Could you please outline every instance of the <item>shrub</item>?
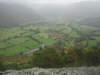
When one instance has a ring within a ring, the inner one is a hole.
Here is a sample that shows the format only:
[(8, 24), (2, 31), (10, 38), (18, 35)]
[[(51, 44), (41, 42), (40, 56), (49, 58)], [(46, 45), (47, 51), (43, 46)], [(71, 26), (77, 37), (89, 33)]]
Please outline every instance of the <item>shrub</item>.
[(0, 71), (4, 71), (6, 69), (3, 63), (3, 60), (1, 56), (0, 59)]
[(95, 66), (100, 65), (100, 49), (96, 47), (92, 47), (87, 53), (86, 56), (87, 62), (89, 66), (94, 65)]
[(33, 60), (32, 58), (33, 62), (33, 66), (35, 66), (36, 68), (36, 66), (45, 68), (50, 67), (61, 67), (62, 66), (61, 59), (57, 52), (56, 53), (56, 49), (52, 48), (48, 48), (42, 51), (37, 52), (33, 54)]
[(63, 59), (63, 62), (67, 64), (66, 65), (71, 66), (75, 65), (73, 66), (80, 66), (82, 63), (83, 65), (83, 63), (85, 59), (84, 54), (85, 56), (85, 51), (84, 53), (85, 50), (82, 46), (81, 48), (79, 47), (74, 46), (72, 47), (67, 49), (67, 52)]

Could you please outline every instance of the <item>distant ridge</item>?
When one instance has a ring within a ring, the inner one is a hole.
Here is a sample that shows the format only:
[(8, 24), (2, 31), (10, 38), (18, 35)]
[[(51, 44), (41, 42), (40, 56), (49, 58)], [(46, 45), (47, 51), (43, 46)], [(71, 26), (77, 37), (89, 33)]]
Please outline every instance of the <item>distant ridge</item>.
[(45, 5), (43, 8), (42, 6), (40, 10), (37, 11), (41, 13), (38, 14), (45, 16), (54, 16), (52, 17), (57, 16), (61, 16), (65, 18), (66, 18), (66, 22), (68, 19), (68, 21), (72, 20), (70, 21), (76, 22), (80, 24), (87, 25), (93, 25), (100, 26), (100, 9), (99, 11), (100, 7), (100, 1), (98, 0), (94, 1), (83, 1), (76, 3), (74, 3), (70, 5), (59, 5), (51, 4), (53, 5), (48, 4), (50, 5)]
[(26, 7), (26, 6), (14, 3), (0, 3), (0, 26), (14, 25), (16, 25), (29, 22), (29, 21), (33, 21), (37, 14), (30, 8)]

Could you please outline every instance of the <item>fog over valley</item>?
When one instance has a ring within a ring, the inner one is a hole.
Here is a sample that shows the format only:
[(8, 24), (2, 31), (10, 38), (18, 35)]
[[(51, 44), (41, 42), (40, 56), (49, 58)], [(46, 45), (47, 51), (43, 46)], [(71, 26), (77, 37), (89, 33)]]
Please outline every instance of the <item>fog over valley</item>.
[[(99, 9), (100, 5), (100, 1), (98, 0), (74, 0), (76, 1), (72, 0), (9, 0), (11, 1), (7, 0), (0, 0), (0, 17), (1, 15), (0, 19), (0, 23), (1, 23), (0, 25), (4, 24), (4, 25), (9, 24), (17, 24), (22, 23), (26, 21), (26, 22), (30, 20), (33, 20), (34, 16), (36, 17), (36, 15), (39, 16), (50, 16), (48, 17), (53, 16), (54, 18), (54, 16), (58, 17), (56, 16), (61, 16), (65, 18), (67, 19), (65, 20), (69, 20), (80, 21), (80, 23), (86, 23), (90, 22), (88, 23), (93, 24), (95, 25), (96, 22), (98, 26), (99, 19), (100, 21), (100, 17), (99, 13), (100, 13)], [(95, 18), (96, 20), (96, 21), (94, 20)], [(91, 19), (91, 23), (90, 21)]]

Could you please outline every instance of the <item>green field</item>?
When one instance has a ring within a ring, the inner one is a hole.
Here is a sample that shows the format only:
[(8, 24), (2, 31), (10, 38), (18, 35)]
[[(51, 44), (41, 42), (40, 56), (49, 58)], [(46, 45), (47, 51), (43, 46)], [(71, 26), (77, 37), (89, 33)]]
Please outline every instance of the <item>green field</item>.
[(0, 30), (0, 55), (13, 55), (22, 53), (22, 52), (37, 48), (39, 48), (41, 44), (41, 43), (46, 45), (47, 46), (51, 46), (58, 42), (59, 40), (63, 42), (65, 44), (65, 48), (75, 45), (77, 45), (81, 44), (85, 46), (85, 47), (89, 47), (97, 45), (100, 43), (100, 27), (96, 27), (85, 25), (71, 24), (67, 23), (62, 20), (63, 21), (59, 21), (58, 19), (56, 20), (50, 20), (50, 23), (49, 20), (46, 22), (42, 22), (42, 26), (41, 24), (41, 20), (39, 23), (38, 21), (32, 24), (23, 25), (19, 25), (15, 27), (7, 27), (9, 28), (1, 27)]

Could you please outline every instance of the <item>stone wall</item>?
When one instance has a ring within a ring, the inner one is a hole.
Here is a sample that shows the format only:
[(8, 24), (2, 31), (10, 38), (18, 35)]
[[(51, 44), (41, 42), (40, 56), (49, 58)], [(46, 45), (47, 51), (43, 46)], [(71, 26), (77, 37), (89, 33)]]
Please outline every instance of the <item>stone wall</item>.
[(82, 67), (80, 68), (66, 68), (52, 69), (47, 69), (37, 68), (27, 69), (18, 71), (14, 70), (10, 70), (6, 71), (0, 75), (100, 75), (100, 67)]

